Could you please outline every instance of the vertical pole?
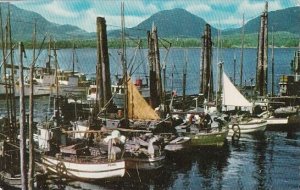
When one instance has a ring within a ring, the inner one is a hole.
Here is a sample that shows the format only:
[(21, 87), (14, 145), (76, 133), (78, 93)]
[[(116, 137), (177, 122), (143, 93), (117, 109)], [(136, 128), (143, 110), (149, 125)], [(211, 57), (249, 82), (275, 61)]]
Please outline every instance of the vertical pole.
[(101, 63), (102, 63), (102, 58), (100, 50), (101, 49), (100, 44), (101, 46), (101, 39), (100, 35), (102, 34), (101, 31), (101, 21), (102, 21), (100, 17), (98, 17), (97, 20), (97, 77), (96, 84), (97, 88), (96, 91), (98, 103), (98, 109), (102, 108), (104, 105), (104, 91), (102, 74), (103, 70)]
[(74, 76), (75, 68), (75, 43), (73, 43), (72, 56), (72, 76)]
[(260, 96), (263, 96), (264, 77), (263, 74), (264, 74), (263, 69), (263, 61), (264, 55), (263, 57), (264, 49), (263, 51), (264, 45), (263, 46), (264, 38), (264, 15), (262, 15), (261, 18), (260, 31), (259, 38), (258, 55), (257, 73), (257, 88)]
[(21, 182), (22, 190), (27, 190), (27, 180), (26, 155), (25, 157), (26, 151), (26, 138), (25, 121), (26, 123), (25, 114), (25, 110), (24, 91), (24, 87), (23, 68), (23, 60), (24, 46), (22, 42), (20, 42), (19, 45), (20, 65), (19, 63), (19, 73), (20, 79), (19, 77), (20, 83), (20, 129), (20, 157), (21, 177)]
[(268, 3), (267, 1), (265, 5), (264, 18), (264, 33), (263, 50), (263, 70), (264, 74), (263, 83), (263, 94), (265, 97), (268, 93)]
[[(15, 71), (13, 57), (12, 37), (11, 30), (10, 12), (10, 4), (7, 5), (9, 5), (8, 10), (8, 24), (9, 42), (10, 42), (9, 45), (11, 46), (9, 46), (11, 53), (10, 53), (11, 71), (11, 91), (12, 89), (11, 97), (12, 101), (11, 105), (12, 109), (12, 131), (13, 131), (15, 131), (16, 127), (16, 108), (15, 91), (15, 79), (14, 81), (15, 75)], [(16, 133), (14, 132), (13, 135), (14, 136), (12, 140), (13, 140), (14, 143), (15, 136), (16, 138)]]
[(272, 31), (272, 54), (271, 52), (272, 56), (272, 59), (271, 57), (272, 63), (271, 62), (272, 65), (272, 87), (271, 85), (272, 89), (272, 98), (274, 95), (274, 35)]
[(158, 40), (157, 27), (153, 25), (152, 30), (153, 41), (154, 47), (154, 53), (156, 77), (157, 85), (157, 89), (159, 100), (158, 98), (159, 102), (158, 105), (162, 103), (163, 102), (162, 97), (162, 83), (161, 76), (160, 59), (160, 55), (159, 51)]
[(36, 20), (34, 24), (33, 39), (33, 60), (30, 69), (30, 91), (31, 91), (29, 99), (29, 138), (29, 164), (28, 185), (28, 189), (31, 190), (35, 187), (33, 185), (34, 183), (34, 147), (33, 142), (34, 144), (33, 137), (33, 112), (34, 108), (33, 95), (34, 93), (33, 76), (35, 64), (35, 58), (36, 38)]
[(240, 70), (240, 88), (242, 88), (243, 76), (243, 67), (244, 51), (244, 15), (243, 13), (243, 17), (242, 32), (242, 42), (241, 51), (241, 55)]
[[(124, 78), (123, 82), (124, 88), (124, 116), (125, 122), (128, 118), (128, 82), (127, 69), (126, 52), (126, 48), (125, 31), (125, 26), (124, 9), (124, 2), (122, 2), (121, 5), (121, 20), (122, 36), (121, 34), (122, 52), (121, 59), (123, 66), (123, 72)], [(126, 123), (127, 126), (127, 122), (124, 123)]]
[(58, 62), (57, 57), (56, 46), (56, 42), (54, 42), (54, 57), (55, 73), (55, 77), (56, 93), (56, 97), (58, 98), (59, 93), (59, 89), (58, 74)]
[(187, 53), (188, 53), (186, 48), (185, 53), (185, 62), (183, 70), (183, 92), (182, 107), (183, 111), (185, 111), (186, 103), (185, 105), (186, 97), (186, 83), (187, 67), (188, 58), (187, 55), (188, 57)]
[(233, 81), (234, 86), (235, 85), (236, 77), (236, 56), (234, 53), (234, 60), (233, 64), (234, 68)]
[[(108, 46), (107, 40), (106, 23), (105, 18), (101, 17), (97, 17), (97, 39), (98, 37), (97, 43), (98, 41), (97, 47), (98, 61), (100, 65), (101, 70), (102, 88), (103, 94), (102, 92), (103, 97), (101, 97), (102, 99), (101, 104), (103, 104), (102, 106), (106, 105), (111, 98), (112, 96), (111, 88), (110, 69), (109, 61)], [(112, 107), (112, 104), (109, 104), (108, 107), (109, 111)]]

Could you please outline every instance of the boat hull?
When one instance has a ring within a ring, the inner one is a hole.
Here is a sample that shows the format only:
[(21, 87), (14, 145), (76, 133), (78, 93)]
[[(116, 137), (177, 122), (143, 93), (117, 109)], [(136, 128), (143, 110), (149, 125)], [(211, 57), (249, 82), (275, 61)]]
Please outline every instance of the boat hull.
[(194, 146), (223, 146), (226, 140), (228, 133), (228, 131), (229, 130), (225, 129), (221, 131), (208, 132), (202, 133), (200, 132), (195, 134), (193, 133), (186, 133), (185, 136), (187, 136), (191, 138), (191, 145)]
[(165, 155), (163, 155), (153, 158), (143, 158), (129, 157), (125, 158), (126, 169), (130, 169), (147, 170), (155, 170), (160, 168), (163, 167), (165, 158)]
[(43, 156), (42, 158), (42, 162), (47, 168), (49, 170), (57, 174), (72, 178), (84, 180), (88, 181), (108, 178), (123, 177), (125, 173), (125, 162), (124, 160), (108, 162), (108, 161), (96, 163), (92, 162), (85, 163), (83, 162), (73, 162), (48, 156)]
[[(229, 134), (232, 134), (236, 132), (245, 133), (250, 133), (261, 132), (265, 131), (265, 130), (267, 126), (267, 121), (265, 120), (260, 120), (256, 121), (252, 121), (245, 123), (241, 123), (229, 124)], [(238, 129), (235, 129), (236, 125)]]
[(190, 146), (191, 142), (191, 138), (187, 137), (177, 137), (177, 138), (171, 141), (165, 146), (165, 150), (170, 152), (174, 152), (179, 151), (185, 149), (186, 149)]

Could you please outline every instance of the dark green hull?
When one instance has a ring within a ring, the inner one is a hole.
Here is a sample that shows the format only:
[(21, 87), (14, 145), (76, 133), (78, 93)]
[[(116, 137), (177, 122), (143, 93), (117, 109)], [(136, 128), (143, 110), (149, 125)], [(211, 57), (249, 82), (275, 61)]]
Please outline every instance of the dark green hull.
[(223, 146), (226, 140), (228, 133), (228, 129), (217, 132), (211, 132), (205, 133), (207, 132), (201, 133), (185, 133), (185, 135), (191, 138), (191, 145), (194, 146)]

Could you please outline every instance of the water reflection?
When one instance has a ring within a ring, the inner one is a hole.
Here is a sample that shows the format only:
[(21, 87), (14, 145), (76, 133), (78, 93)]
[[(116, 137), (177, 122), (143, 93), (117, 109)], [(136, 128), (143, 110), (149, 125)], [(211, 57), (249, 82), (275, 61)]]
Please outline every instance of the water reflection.
[(227, 143), (224, 147), (220, 148), (213, 148), (211, 147), (207, 148), (195, 149), (171, 156), (170, 156), (168, 164), (172, 166), (174, 182), (169, 188), (180, 189), (197, 189), (201, 188), (208, 189), (222, 189), (223, 180), (223, 172), (229, 164), (227, 160), (230, 155), (229, 146)]

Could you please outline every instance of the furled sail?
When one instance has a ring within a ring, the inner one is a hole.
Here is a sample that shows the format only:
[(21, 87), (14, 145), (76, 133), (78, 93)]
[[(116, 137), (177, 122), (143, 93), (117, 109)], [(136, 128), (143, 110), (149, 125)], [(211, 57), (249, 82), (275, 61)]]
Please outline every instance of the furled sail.
[(225, 106), (231, 106), (248, 107), (252, 107), (252, 105), (239, 91), (230, 80), (227, 75), (223, 71), (223, 97), (222, 104)]
[(151, 120), (157, 120), (161, 118), (158, 115), (146, 101), (139, 92), (136, 86), (129, 80), (128, 83), (128, 117), (131, 119)]

